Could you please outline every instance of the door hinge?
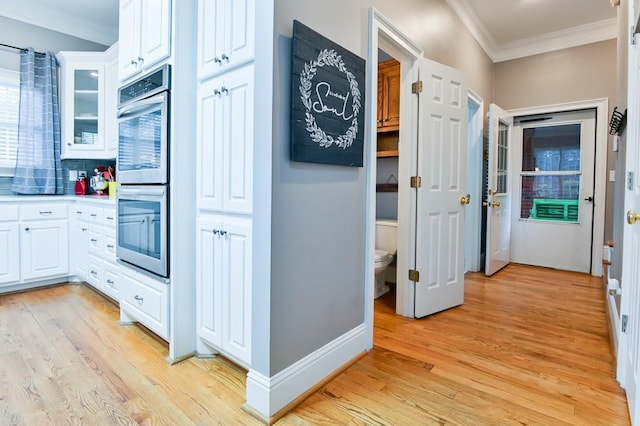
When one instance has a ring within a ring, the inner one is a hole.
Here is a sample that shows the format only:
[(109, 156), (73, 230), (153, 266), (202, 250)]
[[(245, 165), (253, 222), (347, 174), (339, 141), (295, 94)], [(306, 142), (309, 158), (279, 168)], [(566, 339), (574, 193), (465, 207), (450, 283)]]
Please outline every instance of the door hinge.
[(623, 333), (627, 333), (628, 321), (628, 315), (624, 315), (624, 313), (621, 317), (621, 330)]
[(413, 83), (412, 84), (412, 94), (418, 94), (422, 92), (423, 88), (423, 82), (420, 80), (417, 81)]
[(629, 40), (631, 45), (635, 45), (637, 43), (635, 35), (636, 35), (635, 28), (636, 27), (632, 25), (630, 28), (630, 35)]
[(420, 188), (421, 186), (421, 177), (419, 176), (412, 176), (410, 182), (411, 189), (412, 188)]
[(419, 282), (419, 271), (415, 270), (409, 270), (409, 279), (410, 281)]
[(633, 190), (634, 188), (634, 172), (630, 171), (629, 171), (627, 175), (627, 189), (629, 190)]

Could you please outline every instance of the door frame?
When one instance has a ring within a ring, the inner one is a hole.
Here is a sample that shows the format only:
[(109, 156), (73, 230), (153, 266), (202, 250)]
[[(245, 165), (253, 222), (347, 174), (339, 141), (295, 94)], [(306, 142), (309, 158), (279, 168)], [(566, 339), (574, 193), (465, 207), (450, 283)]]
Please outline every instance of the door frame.
[[(581, 109), (596, 109), (595, 169), (594, 177), (595, 181), (594, 196), (595, 202), (592, 227), (591, 268), (591, 275), (601, 277), (603, 273), (602, 263), (604, 238), (605, 214), (607, 153), (608, 143), (607, 123), (608, 109), (608, 98), (596, 99), (533, 107), (507, 110), (513, 117), (520, 116), (562, 112)], [(513, 174), (509, 179), (515, 179)], [(515, 175), (515, 169), (511, 172)]]
[(471, 198), (471, 208), (467, 208), (466, 212), (465, 235), (465, 270), (472, 271), (481, 271), (481, 232), (482, 210), (482, 182), (484, 138), (484, 101), (476, 92), (468, 88), (468, 109), (473, 103), (475, 111), (468, 119), (467, 140), (467, 191)]
[[(411, 142), (417, 140), (417, 130), (410, 127), (412, 112), (417, 108), (417, 100), (410, 96), (412, 76), (417, 73), (416, 63), (423, 53), (422, 49), (405, 35), (378, 11), (374, 8), (369, 8), (368, 19), (368, 44), (366, 82), (368, 97), (368, 123), (365, 127), (365, 146), (366, 166), (365, 253), (364, 295), (365, 299), (365, 322), (369, 347), (373, 347), (373, 323), (375, 274), (374, 270), (376, 203), (376, 190), (377, 100), (377, 79), (378, 49), (383, 47), (401, 63), (400, 102), (400, 131), (399, 150), (408, 154), (399, 156), (399, 182), (409, 182), (408, 177), (415, 166), (411, 167)], [(410, 253), (404, 248), (409, 246), (411, 233), (409, 215), (412, 204), (415, 212), (415, 199), (411, 203), (408, 185), (399, 185), (398, 202), (398, 249)], [(410, 281), (399, 272), (396, 287), (397, 295), (396, 314), (413, 317), (413, 293)], [(398, 258), (397, 271), (409, 270), (409, 257), (405, 255)]]

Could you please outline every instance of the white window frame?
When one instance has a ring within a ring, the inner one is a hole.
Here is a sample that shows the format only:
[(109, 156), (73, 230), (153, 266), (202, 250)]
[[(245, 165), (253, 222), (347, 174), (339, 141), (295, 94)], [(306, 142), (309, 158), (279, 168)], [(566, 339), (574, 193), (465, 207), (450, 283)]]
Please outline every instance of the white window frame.
[[(17, 152), (17, 122), (19, 102), (20, 73), (17, 71), (8, 69), (0, 68), (0, 86), (4, 87), (7, 86), (13, 87), (18, 90), (15, 92), (16, 96), (16, 108), (15, 115), (16, 119), (15, 123), (16, 137), (14, 145)], [(13, 158), (9, 158), (6, 154), (6, 149), (10, 149), (4, 140), (0, 140), (0, 176), (7, 177), (13, 177), (15, 169), (15, 151)], [(7, 109), (6, 96), (0, 96), (0, 117), (2, 117), (2, 113), (5, 107)], [(0, 127), (4, 127), (6, 124), (0, 121)]]

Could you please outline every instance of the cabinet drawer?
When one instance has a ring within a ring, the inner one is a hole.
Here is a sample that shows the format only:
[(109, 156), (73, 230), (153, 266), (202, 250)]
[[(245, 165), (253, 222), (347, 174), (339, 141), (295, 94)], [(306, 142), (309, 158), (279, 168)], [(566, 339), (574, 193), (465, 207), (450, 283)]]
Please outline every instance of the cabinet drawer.
[(119, 285), (120, 275), (117, 265), (112, 265), (104, 264), (103, 273), (103, 286), (102, 288), (103, 292), (112, 298), (117, 301), (119, 300)]
[(90, 284), (97, 289), (102, 291), (102, 281), (103, 271), (102, 262), (98, 259), (92, 256), (89, 256), (88, 268), (87, 279)]
[(89, 229), (89, 252), (95, 254), (99, 256), (103, 254), (103, 236), (100, 228), (93, 227)]
[(104, 207), (103, 212), (102, 222), (105, 227), (115, 230), (116, 224), (116, 214), (115, 209), (111, 208), (105, 208)]
[(74, 218), (73, 219), (82, 221), (87, 220), (86, 215), (87, 217), (87, 213), (86, 206), (82, 205), (78, 205), (77, 202), (75, 205), (71, 205), (69, 208), (69, 214), (70, 218)]
[(33, 205), (24, 205), (20, 206), (20, 216), (22, 220), (32, 220), (55, 219), (63, 219), (67, 218), (67, 205), (65, 204), (60, 205), (42, 204), (35, 204)]
[(140, 274), (134, 274), (129, 271), (122, 271), (120, 280), (121, 310), (125, 312), (124, 317), (132, 317), (163, 338), (168, 338), (168, 285), (154, 280)]
[(0, 207), (0, 222), (9, 221), (17, 221), (19, 218), (19, 210), (17, 205), (5, 205)]
[(87, 206), (85, 207), (86, 213), (86, 220), (91, 223), (102, 224), (102, 219), (103, 215), (102, 208), (93, 206)]
[(103, 238), (104, 245), (103, 249), (105, 256), (105, 260), (113, 262), (117, 261), (116, 260), (116, 242), (115, 233), (109, 232), (110, 231), (105, 231)]

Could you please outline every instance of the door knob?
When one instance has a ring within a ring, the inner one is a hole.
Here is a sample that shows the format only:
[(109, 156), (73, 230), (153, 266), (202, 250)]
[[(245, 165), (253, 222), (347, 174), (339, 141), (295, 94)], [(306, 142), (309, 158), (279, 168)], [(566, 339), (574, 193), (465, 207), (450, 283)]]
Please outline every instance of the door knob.
[(488, 206), (493, 208), (494, 207), (500, 207), (501, 205), (501, 203), (500, 202), (492, 201), (484, 201), (483, 204), (483, 206)]
[(639, 219), (640, 221), (640, 214), (633, 210), (629, 210), (627, 213), (627, 220), (628, 224), (632, 225), (636, 223)]
[(470, 204), (471, 198), (470, 199), (470, 194), (466, 194), (466, 196), (462, 196), (460, 199), (460, 204), (462, 205), (466, 205)]

